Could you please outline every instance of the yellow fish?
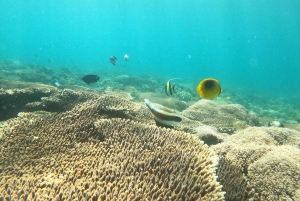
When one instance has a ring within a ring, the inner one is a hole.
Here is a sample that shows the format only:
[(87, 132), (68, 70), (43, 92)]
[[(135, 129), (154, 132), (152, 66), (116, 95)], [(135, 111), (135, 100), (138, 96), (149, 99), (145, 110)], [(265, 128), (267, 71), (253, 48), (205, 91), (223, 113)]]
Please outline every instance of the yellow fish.
[(207, 79), (202, 80), (197, 87), (197, 91), (199, 95), (201, 98), (205, 98), (212, 99), (218, 97), (221, 92), (222, 92), (219, 82), (215, 79), (211, 78), (207, 78)]

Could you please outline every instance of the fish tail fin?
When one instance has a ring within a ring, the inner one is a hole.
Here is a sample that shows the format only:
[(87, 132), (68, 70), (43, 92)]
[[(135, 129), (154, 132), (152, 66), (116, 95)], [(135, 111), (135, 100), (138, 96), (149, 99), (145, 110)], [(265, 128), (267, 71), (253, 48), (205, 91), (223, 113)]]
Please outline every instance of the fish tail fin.
[(149, 99), (144, 99), (144, 101), (149, 109), (152, 110), (153, 110), (153, 106), (150, 102)]
[(147, 107), (149, 108), (152, 113), (155, 112), (161, 112), (160, 109), (156, 108), (149, 100), (150, 99), (144, 99), (145, 102)]

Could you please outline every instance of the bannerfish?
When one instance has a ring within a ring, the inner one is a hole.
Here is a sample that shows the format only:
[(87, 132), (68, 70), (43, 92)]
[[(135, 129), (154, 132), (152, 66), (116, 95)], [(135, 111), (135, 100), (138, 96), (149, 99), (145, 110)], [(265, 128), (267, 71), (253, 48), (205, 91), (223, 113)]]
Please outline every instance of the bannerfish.
[(218, 97), (219, 95), (222, 91), (220, 84), (218, 81), (218, 80), (212, 78), (208, 78), (203, 80), (202, 80), (197, 87), (197, 91), (199, 95), (201, 98), (205, 98), (212, 99)]
[(124, 57), (124, 61), (127, 61), (129, 58), (128, 54), (125, 54)]
[(272, 121), (268, 122), (267, 126), (270, 127), (284, 127), (284, 126), (281, 122), (274, 120), (276, 121)]
[(99, 79), (100, 79), (98, 75), (88, 74), (89, 75), (85, 75), (82, 79), (84, 82), (88, 84), (93, 83), (99, 81)]
[(182, 118), (174, 113), (165, 111), (158, 108), (153, 105), (148, 99), (144, 99), (145, 102), (147, 106), (153, 114), (157, 125), (160, 125), (171, 128), (175, 125), (179, 124), (182, 120)]
[(173, 94), (175, 91), (175, 85), (173, 85), (171, 84), (171, 80), (178, 79), (180, 78), (174, 78), (169, 80), (168, 80), (164, 88), (164, 90), (166, 94), (166, 95), (170, 96), (168, 95), (173, 95)]
[(117, 65), (117, 58), (114, 56), (110, 56), (109, 58), (110, 62), (114, 65)]

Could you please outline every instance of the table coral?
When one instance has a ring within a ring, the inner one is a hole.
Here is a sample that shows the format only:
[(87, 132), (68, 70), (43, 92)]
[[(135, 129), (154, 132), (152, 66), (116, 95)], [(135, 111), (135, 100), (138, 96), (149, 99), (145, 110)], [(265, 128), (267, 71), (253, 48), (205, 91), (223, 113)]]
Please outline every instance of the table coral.
[[(221, 189), (221, 185), (216, 181), (215, 170), (217, 158), (213, 152), (202, 142), (192, 135), (183, 132), (167, 129), (162, 129), (155, 126), (134, 121), (136, 117), (143, 121), (144, 113), (135, 116), (141, 107), (140, 105), (119, 97), (110, 95), (99, 95), (90, 100), (73, 102), (73, 107), (63, 112), (47, 113), (40, 114), (31, 112), (20, 113), (19, 117), (6, 121), (2, 129), (3, 135), (0, 141), (0, 163), (2, 167), (1, 173), (0, 194), (4, 200), (110, 200), (224, 200), (224, 193)], [(62, 104), (64, 99), (58, 99)]]

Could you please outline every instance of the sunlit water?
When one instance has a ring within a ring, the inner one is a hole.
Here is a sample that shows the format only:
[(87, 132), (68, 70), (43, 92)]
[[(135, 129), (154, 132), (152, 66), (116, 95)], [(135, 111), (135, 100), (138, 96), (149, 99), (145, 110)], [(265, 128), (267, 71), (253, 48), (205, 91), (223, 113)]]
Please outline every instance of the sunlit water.
[[(274, 98), (279, 97), (294, 97), (299, 98), (300, 88), (300, 1), (295, 0), (279, 1), (260, 0), (244, 1), (210, 0), (163, 1), (159, 0), (149, 1), (113, 1), (109, 0), (73, 1), (68, 0), (60, 1), (38, 1), (34, 0), (24, 1), (2, 1), (0, 3), (0, 60), (13, 59), (54, 68), (58, 66), (77, 67), (81, 69), (83, 73), (96, 73), (101, 76), (103, 70), (113, 73), (133, 75), (145, 74), (160, 76), (168, 79), (176, 77), (183, 83), (187, 80), (197, 82), (206, 77), (214, 77), (220, 81), (223, 89), (233, 91), (237, 89), (255, 95), (267, 94)], [(118, 65), (113, 67), (108, 58), (112, 55), (118, 57)], [(124, 53), (129, 55), (129, 61), (123, 61)]]

